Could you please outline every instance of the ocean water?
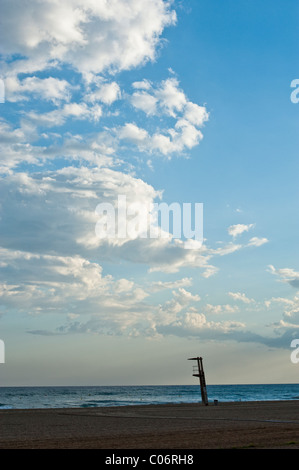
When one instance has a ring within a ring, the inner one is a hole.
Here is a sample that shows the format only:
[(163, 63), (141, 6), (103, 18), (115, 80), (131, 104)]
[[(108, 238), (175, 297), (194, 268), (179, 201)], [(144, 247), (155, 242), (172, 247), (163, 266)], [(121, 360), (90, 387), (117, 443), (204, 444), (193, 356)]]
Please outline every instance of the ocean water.
[[(170, 386), (66, 386), (44, 387), (0, 387), (0, 409), (23, 409), (46, 408), (69, 408), (100, 407), (150, 404), (183, 403), (192, 403), (201, 402), (200, 385), (172, 385)], [(299, 399), (299, 384), (252, 384), (248, 385), (207, 385), (208, 399), (212, 404), (215, 399), (221, 402), (272, 400), (290, 400)]]

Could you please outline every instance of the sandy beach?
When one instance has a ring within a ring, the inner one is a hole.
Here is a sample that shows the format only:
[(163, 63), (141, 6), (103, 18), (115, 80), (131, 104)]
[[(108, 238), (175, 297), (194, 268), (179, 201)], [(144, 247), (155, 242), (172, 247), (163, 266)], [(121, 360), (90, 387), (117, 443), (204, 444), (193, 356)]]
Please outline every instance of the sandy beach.
[(257, 448), (272, 449), (276, 448), (299, 449), (299, 401), (277, 401), (275, 402), (247, 402), (211, 404), (206, 407), (200, 404), (150, 405), (117, 407), (61, 409), (13, 410), (0, 410), (0, 449), (220, 449)]

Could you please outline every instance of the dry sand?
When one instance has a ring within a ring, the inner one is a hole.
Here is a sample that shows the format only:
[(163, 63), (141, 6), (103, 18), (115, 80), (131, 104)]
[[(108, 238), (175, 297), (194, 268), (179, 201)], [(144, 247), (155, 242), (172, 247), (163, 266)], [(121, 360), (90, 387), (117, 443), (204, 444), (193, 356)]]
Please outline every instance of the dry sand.
[(206, 407), (200, 404), (154, 405), (148, 405), (123, 407), (95, 408), (19, 410), (0, 410), (0, 449), (7, 449), (152, 449), (184, 449), (259, 448), (272, 449), (276, 448), (299, 449), (299, 401), (278, 401), (276, 402), (245, 402), (212, 404)]

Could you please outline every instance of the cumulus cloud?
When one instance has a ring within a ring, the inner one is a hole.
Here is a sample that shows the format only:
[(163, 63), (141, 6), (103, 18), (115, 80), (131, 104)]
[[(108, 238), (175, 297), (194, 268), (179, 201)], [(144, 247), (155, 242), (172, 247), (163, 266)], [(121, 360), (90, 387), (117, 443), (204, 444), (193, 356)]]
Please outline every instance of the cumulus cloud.
[(127, 140), (138, 145), (142, 145), (147, 139), (148, 138), (148, 134), (146, 130), (139, 128), (136, 124), (132, 123), (127, 123), (120, 129), (119, 133), (119, 137), (122, 139)]
[(146, 114), (151, 115), (155, 115), (157, 111), (157, 98), (148, 93), (144, 91), (140, 91), (134, 93), (131, 98), (131, 102), (135, 108), (139, 109), (145, 112)]
[(258, 247), (264, 245), (264, 244), (269, 242), (269, 240), (267, 238), (263, 237), (262, 238), (256, 237), (252, 237), (249, 241), (248, 246), (254, 246)]
[(9, 77), (5, 79), (5, 84), (6, 100), (12, 102), (25, 100), (27, 101), (33, 97), (57, 104), (61, 101), (69, 101), (72, 87), (66, 80), (50, 77), (42, 79), (34, 76), (20, 80), (16, 77)]
[(175, 289), (192, 285), (192, 278), (186, 278), (188, 277), (184, 278), (183, 278), (176, 281), (164, 281), (166, 282), (161, 281), (157, 281), (152, 283), (151, 286), (151, 291), (153, 292), (160, 291), (166, 289)]
[(2, 234), (1, 241), (3, 247), (43, 253), (52, 252), (70, 256), (74, 253), (78, 253), (87, 258), (97, 256), (107, 259), (117, 260), (122, 259), (135, 264), (143, 264), (156, 271), (177, 272), (181, 267), (188, 266), (201, 268), (203, 272), (213, 269), (209, 263), (210, 255), (198, 250), (186, 250), (181, 240), (174, 241), (170, 238), (132, 238), (128, 235), (123, 238), (99, 238), (95, 231), (99, 216), (95, 209), (99, 203), (109, 203), (117, 207), (120, 188), (129, 206), (138, 200), (142, 210), (147, 207), (150, 209), (155, 199), (161, 197), (160, 192), (139, 179), (115, 170), (104, 168), (98, 169), (68, 167), (53, 171), (27, 174), (23, 172), (15, 173), (2, 177), (0, 193), (2, 202), (0, 210)]
[[(58, 327), (51, 330), (31, 329), (34, 334), (67, 334), (93, 332), (115, 334), (154, 336), (168, 334), (213, 339), (218, 338), (251, 340), (256, 337), (243, 331), (245, 324), (225, 320), (216, 322), (210, 320), (208, 315), (236, 313), (239, 308), (228, 304), (199, 306), (203, 295), (191, 290), (192, 277), (159, 281), (157, 277), (142, 284), (132, 278), (112, 276), (102, 266), (122, 262), (131, 267), (142, 266), (150, 272), (176, 273), (185, 268), (194, 268), (206, 280), (217, 274), (216, 257), (228, 256), (250, 246), (259, 248), (267, 239), (254, 237), (246, 244), (232, 242), (216, 248), (192, 240), (187, 242), (171, 237), (142, 238), (138, 232), (136, 236), (116, 239), (100, 239), (94, 230), (99, 218), (96, 208), (99, 203), (117, 204), (119, 194), (125, 195), (128, 203), (145, 209), (148, 216), (154, 201), (162, 198), (162, 193), (136, 175), (129, 156), (137, 150), (147, 154), (161, 154), (167, 157), (193, 149), (203, 138), (202, 129), (209, 118), (207, 108), (191, 101), (172, 72), (172, 77), (154, 82), (144, 79), (133, 81), (128, 92), (117, 74), (155, 60), (163, 40), (163, 30), (177, 21), (171, 2), (159, 0), (97, 0), (38, 1), (2, 0), (2, 14), (5, 18), (0, 33), (0, 50), (8, 100), (14, 108), (13, 118), (0, 119), (1, 156), (0, 171), (1, 220), (0, 283), (1, 311), (18, 312), (39, 316), (46, 312), (61, 316)], [(252, 228), (252, 224), (231, 226), (228, 231), (234, 238)], [(163, 301), (155, 302), (155, 297), (164, 296)]]
[(291, 268), (286, 268), (276, 269), (273, 265), (269, 265), (269, 271), (273, 274), (279, 276), (282, 282), (286, 282), (290, 284), (291, 286), (295, 288), (299, 288), (299, 272), (298, 272)]
[(36, 129), (29, 124), (23, 122), (20, 126), (16, 126), (0, 118), (0, 146), (1, 150), (0, 159), (0, 172), (5, 173), (11, 169), (25, 162), (31, 164), (35, 164), (39, 162), (41, 153), (43, 153), (44, 149), (41, 145), (36, 145), (32, 142), (36, 137)]
[(165, 2), (161, 0), (130, 0), (126, 2), (119, 0), (114, 0), (110, 2), (89, 0), (83, 2), (79, 0), (67, 0), (63, 2), (56, 0), (45, 0), (41, 2), (34, 0), (29, 0), (25, 3), (21, 0), (11, 1), (3, 0), (1, 7), (2, 14), (5, 19), (0, 32), (0, 52), (6, 56), (18, 55), (23, 58), (17, 59), (10, 68), (18, 72), (42, 70), (58, 63), (64, 63), (68, 64), (82, 73), (100, 73), (105, 70), (116, 71), (125, 70), (135, 67), (155, 58), (162, 33), (165, 27), (175, 24), (176, 20), (175, 11), (171, 9), (170, 2)]
[(207, 313), (214, 314), (218, 315), (219, 314), (235, 313), (239, 311), (239, 308), (236, 306), (232, 306), (228, 304), (220, 305), (214, 305), (208, 304), (205, 306), (205, 310)]
[[(229, 255), (236, 249), (213, 249), (205, 245), (186, 250), (183, 240), (157, 237), (153, 238), (132, 237), (128, 236), (112, 239), (99, 238), (96, 234), (95, 229), (99, 217), (95, 209), (99, 203), (107, 202), (117, 207), (120, 188), (129, 205), (139, 203), (143, 211), (147, 206), (149, 211), (156, 199), (161, 197), (161, 193), (140, 179), (116, 170), (105, 168), (98, 169), (83, 167), (67, 167), (59, 170), (28, 174), (24, 172), (14, 173), (2, 177), (0, 191), (2, 204), (0, 210), (2, 233), (2, 247), (44, 253), (54, 252), (60, 255), (72, 256), (73, 253), (79, 253), (86, 258), (100, 256), (106, 259), (122, 259), (135, 264), (142, 264), (148, 267), (150, 271), (177, 272), (183, 267), (199, 268), (205, 278), (215, 275), (217, 268), (212, 262), (217, 256)], [(245, 249), (246, 245), (238, 247)], [(14, 214), (13, 220), (10, 214)]]
[(200, 301), (200, 296), (196, 294), (193, 294), (181, 287), (171, 293), (173, 293), (173, 298), (170, 300), (165, 302), (164, 305), (160, 305), (158, 312), (155, 316), (153, 320), (156, 325), (168, 325), (175, 321), (179, 314), (195, 302), (195, 303)]
[(106, 82), (100, 81), (98, 78), (94, 80), (96, 83), (96, 87), (93, 87), (93, 90), (85, 94), (85, 100), (88, 102), (94, 103), (98, 101), (110, 105), (117, 100), (121, 98), (121, 90), (117, 82), (114, 81), (110, 82)]
[(274, 297), (267, 301), (265, 303), (268, 308), (273, 307), (273, 305), (277, 304), (282, 307), (283, 311), (283, 315), (282, 320), (278, 323), (274, 324), (276, 328), (281, 328), (282, 326), (286, 327), (287, 326), (291, 328), (299, 328), (299, 296), (297, 294), (292, 298)]
[(235, 238), (245, 232), (247, 232), (252, 228), (254, 227), (254, 224), (247, 224), (249, 225), (243, 224), (238, 224), (234, 225), (231, 225), (228, 229), (228, 233), (234, 238)]
[(161, 83), (160, 87), (156, 89), (155, 94), (159, 102), (160, 107), (168, 114), (173, 117), (176, 117), (178, 112), (181, 112), (187, 103), (187, 99), (184, 92), (179, 88), (179, 84), (176, 78), (169, 78)]
[(60, 126), (64, 125), (67, 119), (71, 118), (74, 120), (86, 120), (93, 121), (97, 122), (102, 115), (102, 109), (100, 105), (96, 104), (89, 106), (85, 103), (79, 103), (73, 102), (71, 103), (67, 103), (61, 108), (56, 109), (45, 113), (37, 113), (33, 111), (28, 112), (26, 117), (37, 126), (49, 127), (53, 127)]
[(151, 88), (151, 84), (148, 80), (144, 79), (144, 80), (133, 82), (132, 85), (133, 88), (138, 89), (147, 90)]
[[(35, 164), (37, 169), (47, 161), (53, 161), (63, 159), (67, 160), (66, 165), (71, 165), (75, 162), (81, 162), (81, 164), (94, 165), (98, 168), (103, 166), (111, 167), (118, 163), (118, 158), (114, 156), (115, 148), (108, 134), (104, 132), (93, 134), (83, 135), (79, 134), (73, 135), (69, 132), (62, 136), (56, 132), (50, 133), (53, 127), (64, 124), (69, 117), (74, 121), (97, 121), (101, 114), (101, 107), (89, 108), (84, 104), (78, 105), (71, 104), (60, 111), (56, 110), (41, 114), (32, 111), (28, 112), (26, 118), (22, 119), (20, 127), (0, 119), (0, 173), (10, 172), (13, 168), (17, 171), (20, 164)], [(36, 125), (43, 126), (43, 132), (39, 132)]]
[(232, 298), (237, 301), (240, 301), (247, 304), (254, 302), (254, 299), (249, 299), (244, 293), (236, 292), (229, 292), (228, 295)]
[(241, 322), (231, 321), (222, 321), (216, 322), (207, 320), (206, 315), (196, 311), (191, 310), (186, 312), (174, 321), (166, 325), (157, 325), (157, 331), (161, 334), (170, 334), (178, 336), (196, 337), (205, 340), (230, 340), (240, 338), (242, 337), (243, 331), (245, 324)]
[[(0, 297), (3, 308), (15, 310), (37, 316), (47, 313), (54, 313), (61, 316), (60, 326), (51, 330), (30, 330), (32, 334), (46, 335), (53, 334), (96, 333), (123, 334), (131, 336), (142, 335), (153, 337), (163, 334), (190, 335), (197, 336), (206, 331), (215, 332), (226, 332), (242, 327), (239, 322), (209, 322), (203, 314), (198, 312), (194, 306), (202, 299), (197, 293), (193, 293), (180, 286), (189, 284), (189, 280), (183, 279), (175, 283), (163, 284), (163, 290), (172, 290), (172, 298), (159, 305), (154, 305), (146, 300), (155, 289), (156, 285), (149, 285), (147, 289), (126, 278), (115, 279), (112, 275), (104, 275), (102, 267), (96, 262), (91, 262), (81, 256), (60, 256), (3, 248), (0, 252), (1, 256), (0, 283)], [(36, 272), (41, 273), (37, 278)]]
[(180, 87), (177, 79), (172, 77), (164, 80), (155, 87), (147, 82), (135, 82), (133, 87), (138, 89), (131, 95), (131, 103), (135, 109), (141, 110), (149, 116), (155, 116), (175, 119), (174, 125), (163, 130), (152, 133), (134, 123), (126, 123), (119, 131), (119, 136), (128, 140), (138, 146), (141, 151), (146, 151), (152, 153), (159, 153), (166, 156), (170, 156), (175, 153), (183, 152), (199, 144), (203, 137), (203, 135), (200, 129), (209, 120), (209, 114), (206, 108), (190, 101)]
[[(291, 339), (298, 338), (299, 330), (299, 298), (297, 294), (291, 298), (279, 297), (273, 297), (270, 299), (265, 301), (265, 304), (268, 310), (276, 310), (281, 314), (281, 319), (275, 322), (270, 323), (268, 327), (273, 329), (276, 335), (273, 341), (272, 345), (275, 347), (279, 347), (290, 348)], [(282, 275), (289, 274), (284, 269)]]
[[(108, 202), (115, 205), (118, 199), (120, 186), (123, 195), (127, 197), (128, 204), (135, 202), (135, 197), (146, 206), (150, 204), (159, 194), (154, 188), (141, 180), (121, 172), (106, 168), (98, 169), (67, 167), (52, 172), (29, 174), (23, 172), (7, 175), (1, 179), (1, 187), (0, 191), (2, 204), (0, 210), (2, 229), (2, 245), (29, 250), (47, 251), (49, 246), (51, 250), (61, 253), (78, 253), (79, 248), (88, 252), (91, 247), (95, 249), (101, 244), (102, 240), (96, 237), (95, 228), (98, 218), (95, 209), (100, 202)], [(11, 213), (15, 214), (12, 221)]]
[(210, 251), (213, 255), (214, 254), (221, 256), (224, 256), (238, 251), (242, 249), (243, 247), (243, 245), (241, 244), (229, 243), (221, 247), (215, 249), (211, 249)]
[[(96, 319), (102, 328), (96, 332), (113, 332), (114, 326), (119, 331), (127, 329), (141, 317), (145, 310), (143, 303), (148, 294), (141, 287), (126, 279), (115, 280), (111, 275), (103, 275), (102, 267), (97, 263), (88, 261), (80, 256), (63, 256), (34, 254), (18, 250), (1, 249), (1, 256), (3, 263), (1, 270), (1, 277), (5, 276), (6, 281), (0, 283), (0, 295), (2, 306), (32, 315), (41, 315), (47, 313), (54, 313), (68, 319), (68, 325), (82, 321), (81, 317), (90, 317)], [(59, 327), (56, 332), (67, 332), (65, 328)], [(34, 272), (39, 272), (40, 276), (35, 276)]]

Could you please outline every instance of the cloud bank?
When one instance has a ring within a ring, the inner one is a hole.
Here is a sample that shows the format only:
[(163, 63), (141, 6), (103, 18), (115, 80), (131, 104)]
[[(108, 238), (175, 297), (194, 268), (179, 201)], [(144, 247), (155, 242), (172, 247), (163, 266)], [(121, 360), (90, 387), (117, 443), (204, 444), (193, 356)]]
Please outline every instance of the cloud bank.
[[(264, 237), (245, 237), (256, 228), (254, 224), (236, 224), (222, 230), (232, 238), (212, 247), (207, 239), (201, 247), (191, 242), (188, 250), (180, 239), (131, 239), (101, 240), (95, 235), (96, 207), (101, 202), (115, 203), (119, 194), (126, 195), (128, 203), (141, 203), (149, 208), (155, 201), (163, 199), (163, 188), (156, 188), (139, 177), (132, 156), (137, 154), (140, 159), (170, 158), (185, 155), (200, 144), (210, 116), (207, 106), (193, 101), (184, 91), (179, 79), (173, 72), (154, 81), (128, 74), (127, 83), (122, 74), (141, 69), (148, 62), (155, 63), (165, 44), (164, 30), (176, 24), (177, 18), (171, 2), (159, 0), (67, 0), (62, 2), (57, 0), (1, 0), (1, 13), (4, 19), (0, 33), (1, 65), (6, 88), (7, 110), (0, 119), (1, 155), (0, 159), (1, 231), (0, 292), (1, 305), (0, 316), (27, 314), (31, 325), (35, 318), (45, 314), (53, 315), (53, 329), (27, 329), (33, 334), (64, 334), (95, 333), (158, 338), (165, 335), (279, 344), (279, 338), (269, 339), (247, 331), (245, 322), (237, 318), (242, 308), (253, 308), (255, 301), (244, 293), (231, 291), (227, 294), (233, 303), (214, 304), (204, 300), (199, 288), (194, 288), (192, 275), (158, 280), (159, 273), (179, 276), (181, 271), (197, 272), (205, 282), (219, 273), (218, 260), (249, 249), (258, 249), (269, 240)], [(297, 304), (295, 298), (276, 329), (291, 328), (290, 316), (296, 321)], [(293, 287), (298, 287), (298, 272), (269, 268)], [(133, 276), (111, 274), (107, 268), (121, 263), (127, 263)], [(148, 273), (148, 282), (139, 281), (138, 270), (142, 266)], [(279, 301), (269, 299), (266, 308)]]

